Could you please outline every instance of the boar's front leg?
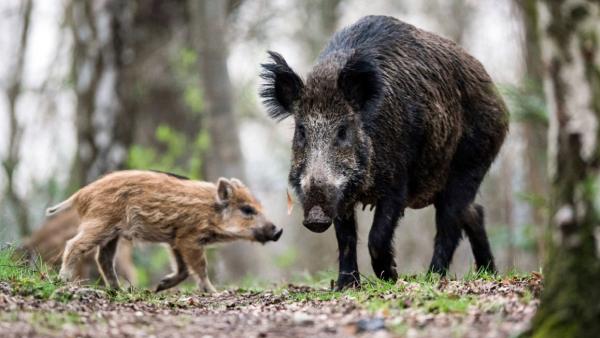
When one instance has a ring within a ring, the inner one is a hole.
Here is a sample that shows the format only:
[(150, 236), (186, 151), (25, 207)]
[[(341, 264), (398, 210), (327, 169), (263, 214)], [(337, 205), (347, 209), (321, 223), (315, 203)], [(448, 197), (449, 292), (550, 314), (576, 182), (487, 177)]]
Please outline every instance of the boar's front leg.
[(360, 277), (358, 269), (356, 248), (357, 242), (356, 223), (354, 210), (352, 209), (344, 214), (334, 219), (334, 222), (339, 252), (339, 271), (338, 280), (336, 286), (336, 290), (340, 291), (346, 288), (360, 286)]
[(369, 233), (368, 246), (373, 270), (376, 276), (380, 279), (394, 281), (397, 279), (396, 265), (394, 258), (393, 237), (399, 218), (403, 215), (405, 207), (405, 188), (398, 191), (393, 191), (389, 193), (379, 201), (377, 203), (372, 227)]

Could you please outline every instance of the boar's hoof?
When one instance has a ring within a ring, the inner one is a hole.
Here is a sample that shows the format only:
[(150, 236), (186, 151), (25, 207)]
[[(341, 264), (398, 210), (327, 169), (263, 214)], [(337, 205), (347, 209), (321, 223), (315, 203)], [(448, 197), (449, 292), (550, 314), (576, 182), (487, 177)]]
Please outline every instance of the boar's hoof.
[(331, 217), (326, 216), (323, 210), (320, 206), (313, 206), (308, 213), (303, 222), (303, 225), (311, 231), (318, 233), (321, 233), (328, 229), (332, 223)]
[(335, 291), (341, 291), (349, 289), (359, 289), (361, 286), (360, 280), (360, 276), (356, 273), (357, 274), (340, 274), (340, 275), (337, 282), (335, 286)]

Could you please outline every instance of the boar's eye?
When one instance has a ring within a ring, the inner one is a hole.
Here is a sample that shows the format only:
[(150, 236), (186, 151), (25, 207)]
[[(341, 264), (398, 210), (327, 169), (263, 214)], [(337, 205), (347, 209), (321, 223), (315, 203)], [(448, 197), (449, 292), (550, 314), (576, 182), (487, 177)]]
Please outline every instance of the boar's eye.
[(257, 213), (255, 208), (251, 207), (253, 206), (243, 205), (245, 206), (240, 207), (241, 212), (245, 215), (247, 216), (251, 216), (256, 214)]
[(303, 125), (299, 124), (297, 127), (297, 136), (296, 138), (299, 145), (303, 145), (305, 141), (306, 135), (305, 129)]
[(347, 128), (346, 126), (341, 126), (338, 130), (337, 132), (336, 143), (340, 144), (346, 142), (348, 137), (348, 133)]

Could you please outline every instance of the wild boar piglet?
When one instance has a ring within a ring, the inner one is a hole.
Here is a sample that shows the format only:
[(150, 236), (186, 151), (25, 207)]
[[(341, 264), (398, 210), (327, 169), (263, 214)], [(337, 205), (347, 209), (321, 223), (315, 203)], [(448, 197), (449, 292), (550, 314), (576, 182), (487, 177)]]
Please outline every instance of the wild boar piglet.
[(77, 234), (66, 243), (59, 276), (66, 281), (73, 280), (75, 263), (89, 252), (98, 247), (96, 259), (98, 267), (107, 286), (114, 288), (119, 287), (114, 267), (114, 256), (119, 238), (152, 242), (168, 243), (176, 264), (176, 271), (162, 279), (156, 288), (156, 292), (173, 287), (188, 277), (190, 272), (194, 275), (201, 290), (207, 292), (215, 291), (208, 277), (204, 246), (211, 244), (242, 239), (264, 243), (268, 241), (277, 241), (283, 232), (264, 216), (262, 205), (239, 179), (220, 179), (215, 183), (197, 181), (167, 173), (131, 170), (115, 172), (107, 175), (81, 189), (65, 201), (47, 210), (48, 216), (72, 208), (77, 210), (81, 222)]

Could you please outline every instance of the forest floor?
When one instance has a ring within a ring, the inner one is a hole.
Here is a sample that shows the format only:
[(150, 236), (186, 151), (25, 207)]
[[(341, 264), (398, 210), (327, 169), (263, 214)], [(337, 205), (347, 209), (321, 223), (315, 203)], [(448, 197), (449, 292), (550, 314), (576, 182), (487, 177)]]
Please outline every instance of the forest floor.
[(192, 291), (173, 291), (156, 294), (147, 290), (137, 289), (110, 291), (94, 287), (81, 287), (63, 284), (46, 268), (32, 268), (10, 261), (0, 251), (0, 332), (3, 337), (280, 337), (510, 337), (526, 330), (537, 307), (542, 283), (540, 274), (495, 276), (471, 274), (457, 280), (425, 275), (402, 276), (397, 283), (387, 283), (366, 277), (360, 290), (330, 291), (325, 282), (308, 285), (290, 284), (268, 288), (232, 289), (209, 295), (196, 294)]

